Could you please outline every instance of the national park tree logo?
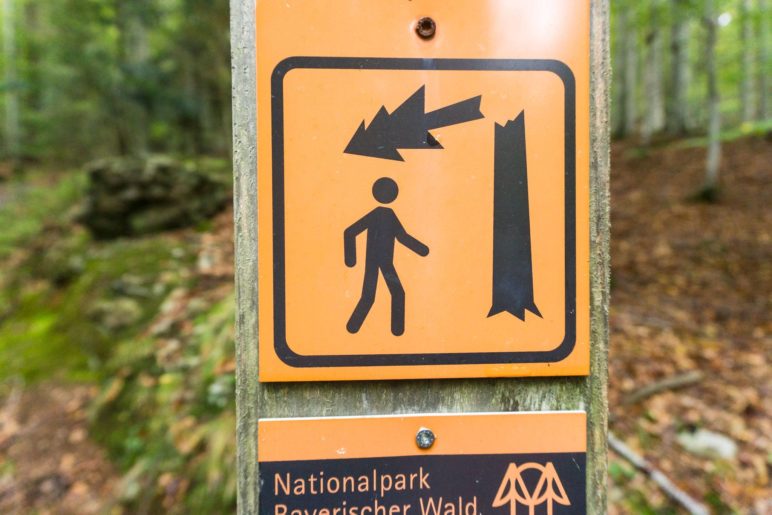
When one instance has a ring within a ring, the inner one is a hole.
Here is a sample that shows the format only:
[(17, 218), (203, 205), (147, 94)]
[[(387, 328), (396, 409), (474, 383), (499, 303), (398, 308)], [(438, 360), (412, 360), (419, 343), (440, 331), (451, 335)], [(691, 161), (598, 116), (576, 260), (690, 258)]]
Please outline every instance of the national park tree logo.
[[(547, 515), (553, 515), (554, 502), (569, 507), (571, 503), (568, 497), (552, 462), (548, 462), (545, 466), (537, 463), (526, 463), (520, 466), (510, 463), (492, 505), (495, 509), (510, 504), (510, 515), (517, 515), (518, 503), (529, 508), (529, 515), (535, 515), (536, 507), (546, 503)], [(535, 473), (527, 474), (529, 481), (524, 476), (525, 471), (535, 471)], [(535, 482), (535, 486), (531, 483)]]

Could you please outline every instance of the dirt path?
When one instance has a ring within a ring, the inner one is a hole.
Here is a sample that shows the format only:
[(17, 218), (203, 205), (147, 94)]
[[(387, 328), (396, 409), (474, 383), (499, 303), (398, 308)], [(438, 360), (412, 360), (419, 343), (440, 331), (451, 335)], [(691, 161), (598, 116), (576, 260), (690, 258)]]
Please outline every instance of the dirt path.
[(94, 393), (93, 389), (81, 386), (60, 386), (48, 384), (23, 391), (15, 387), (0, 408), (0, 514), (25, 514), (33, 512), (41, 514), (85, 515), (103, 513), (109, 510), (113, 490), (118, 476), (101, 448), (89, 440), (86, 408)]
[[(613, 430), (693, 496), (708, 503), (715, 512), (772, 513), (771, 499), (769, 451), (772, 447), (772, 370), (768, 364), (772, 348), (772, 213), (769, 194), (772, 183), (772, 143), (760, 137), (724, 144), (722, 168), (723, 193), (717, 204), (694, 203), (689, 198), (702, 184), (705, 149), (664, 148), (645, 152), (623, 145), (615, 145), (612, 157), (612, 294), (610, 372), (610, 401)], [(693, 454), (679, 444), (679, 435), (701, 429), (726, 436), (738, 446), (738, 453), (728, 461)], [(693, 370), (703, 371), (703, 381), (677, 391), (667, 391), (628, 406), (623, 400), (646, 385)], [(637, 478), (629, 487), (643, 487), (645, 497), (657, 504), (664, 501), (654, 489), (646, 489)]]

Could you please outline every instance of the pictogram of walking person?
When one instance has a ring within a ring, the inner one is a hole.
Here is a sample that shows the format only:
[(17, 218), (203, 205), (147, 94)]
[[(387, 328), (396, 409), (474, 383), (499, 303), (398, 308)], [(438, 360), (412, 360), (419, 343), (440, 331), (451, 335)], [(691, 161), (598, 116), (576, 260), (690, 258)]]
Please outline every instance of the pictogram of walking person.
[[(379, 272), (382, 274), (391, 296), (391, 333), (398, 337), (404, 333), (405, 319), (405, 292), (394, 266), (394, 251), (396, 240), (420, 256), (427, 256), (430, 248), (407, 233), (393, 210), (379, 205), (344, 231), (344, 251), (345, 263), (349, 268), (357, 265), (356, 246), (356, 238), (360, 233), (367, 231), (365, 270), (361, 297), (347, 324), (347, 330), (353, 334), (359, 331), (375, 301)], [(380, 178), (373, 185), (372, 192), (375, 199), (382, 204), (389, 204), (397, 198), (399, 191), (397, 183), (389, 178)]]

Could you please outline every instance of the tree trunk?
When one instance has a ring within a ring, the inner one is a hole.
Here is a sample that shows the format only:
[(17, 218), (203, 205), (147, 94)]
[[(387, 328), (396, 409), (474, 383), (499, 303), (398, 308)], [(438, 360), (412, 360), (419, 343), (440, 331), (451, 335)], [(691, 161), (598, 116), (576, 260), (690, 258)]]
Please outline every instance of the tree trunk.
[(21, 133), (19, 109), (19, 94), (17, 64), (16, 37), (16, 22), (14, 6), (15, 0), (3, 0), (2, 6), (3, 30), (3, 46), (4, 80), (6, 85), (5, 102), (5, 126), (4, 135), (6, 156), (11, 160), (13, 168), (18, 167), (20, 156), (20, 147)]
[(770, 64), (768, 60), (769, 28), (770, 18), (772, 14), (769, 9), (769, 0), (758, 0), (759, 25), (758, 28), (757, 53), (757, 89), (759, 93), (759, 99), (757, 113), (757, 120), (761, 121), (766, 120), (769, 115), (769, 97), (772, 93), (768, 87), (769, 83), (767, 78), (770, 68)]
[(689, 108), (688, 95), (691, 78), (688, 47), (690, 28), (686, 11), (686, 0), (672, 0), (671, 4), (672, 10), (671, 43), (671, 85), (668, 97), (668, 111), (667, 116), (668, 132), (674, 136), (683, 136), (689, 131)]
[(230, 87), (230, 83), (227, 88), (222, 88), (219, 95), (220, 103), (220, 107), (219, 111), (221, 116), (221, 123), (225, 136), (223, 140), (223, 153), (228, 154), (232, 154), (232, 135), (231, 137), (232, 117), (231, 110), (228, 108), (231, 102)]
[(740, 13), (740, 33), (742, 59), (741, 99), (742, 117), (742, 122), (749, 122), (753, 121), (755, 113), (755, 98), (753, 40), (753, 14), (751, 0), (741, 0)]
[(659, 0), (652, 1), (649, 25), (649, 31), (646, 38), (647, 46), (647, 52), (644, 77), (645, 87), (646, 108), (643, 135), (644, 143), (648, 143), (653, 135), (661, 131), (665, 126), (665, 112), (663, 96), (662, 35), (660, 9)]
[(142, 16), (144, 3), (124, 2), (119, 0), (117, 11), (117, 24), (119, 32), (119, 60), (123, 72), (122, 83), (118, 85), (121, 119), (117, 121), (122, 154), (135, 155), (145, 154), (148, 149), (148, 113), (146, 107), (135, 99), (140, 96), (139, 86), (142, 82), (141, 77), (149, 57), (149, 45), (146, 28)]
[(198, 113), (193, 108), (199, 102), (198, 91), (198, 84), (195, 72), (195, 68), (194, 59), (189, 52), (184, 52), (181, 56), (177, 58), (181, 60), (182, 85), (182, 95), (184, 99), (183, 106), (179, 122), (179, 126), (182, 151), (190, 155), (195, 155), (200, 153), (198, 134), (200, 130)]
[(35, 113), (35, 118), (27, 123), (22, 122), (25, 134), (24, 138), (26, 153), (37, 157), (49, 150), (45, 136), (45, 131), (41, 131), (37, 120), (46, 116), (40, 114), (45, 113), (48, 108), (46, 101), (51, 95), (51, 89), (61, 86), (57, 84), (52, 84), (50, 80), (51, 72), (46, 59), (46, 55), (49, 51), (47, 37), (51, 28), (48, 22), (50, 18), (48, 14), (50, 7), (49, 3), (31, 1), (24, 4), (23, 24), (24, 38), (22, 57), (23, 66), (20, 72), (25, 87), (21, 98), (21, 102), (26, 112)]
[(624, 59), (623, 80), (624, 102), (624, 115), (623, 119), (625, 135), (629, 136), (635, 133), (638, 116), (637, 106), (638, 107), (637, 97), (638, 87), (638, 49), (637, 32), (634, 6), (629, 4), (623, 6), (628, 22), (627, 26), (628, 30), (619, 36), (623, 38), (625, 52)]
[[(629, 64), (629, 60), (635, 61), (634, 45), (634, 29), (631, 9), (626, 5), (621, 5), (616, 16), (616, 26), (613, 31), (616, 35), (613, 61), (615, 65), (617, 76), (622, 79), (615, 81), (616, 87), (612, 112), (614, 116), (614, 133), (616, 137), (623, 138), (630, 136), (634, 128), (635, 92), (634, 75), (635, 69), (633, 61), (633, 71), (632, 84), (628, 84), (627, 79)], [(632, 98), (633, 102), (628, 99)]]
[[(612, 67), (618, 79), (619, 70), (624, 69), (624, 57), (626, 53), (625, 43), (623, 35), (628, 32), (627, 10), (623, 8), (617, 8), (612, 16), (611, 29), (612, 34), (616, 35), (612, 40)], [(618, 138), (625, 138), (624, 120), (625, 116), (624, 112), (626, 91), (624, 89), (624, 84), (618, 80), (612, 82), (612, 106), (611, 110), (613, 135)]]
[(213, 153), (217, 146), (218, 132), (215, 126), (216, 118), (213, 111), (212, 92), (213, 86), (209, 83), (199, 93), (200, 108), (199, 115), (200, 130), (199, 135), (199, 144), (205, 153)]
[(706, 41), (704, 58), (706, 71), (707, 89), (707, 108), (709, 115), (708, 140), (708, 146), (705, 181), (702, 190), (702, 196), (707, 200), (712, 200), (716, 195), (718, 187), (721, 153), (720, 133), (721, 129), (720, 97), (717, 84), (716, 53), (717, 38), (718, 34), (714, 0), (705, 0), (704, 22), (706, 31)]

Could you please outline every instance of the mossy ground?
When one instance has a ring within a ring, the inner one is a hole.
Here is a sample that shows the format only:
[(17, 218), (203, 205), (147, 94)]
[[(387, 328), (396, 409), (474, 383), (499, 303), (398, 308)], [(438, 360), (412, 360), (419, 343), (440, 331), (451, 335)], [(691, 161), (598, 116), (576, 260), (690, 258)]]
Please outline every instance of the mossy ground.
[(32, 173), (22, 182), (0, 183), (0, 395), (11, 391), (12, 385), (25, 384), (28, 389), (77, 384), (94, 385), (100, 393), (90, 405), (91, 437), (106, 447), (124, 478), (118, 483), (118, 501), (127, 513), (146, 511), (215, 513), (232, 511), (235, 496), (233, 376), (232, 320), (234, 311), (229, 288), (231, 273), (201, 274), (196, 267), (205, 234), (217, 221), (193, 228), (135, 238), (96, 241), (76, 222), (87, 179), (77, 172), (54, 177), (43, 173)]
[[(136, 335), (157, 311), (159, 305), (168, 291), (189, 280), (186, 275), (193, 258), (184, 241), (162, 235), (138, 239), (126, 239), (105, 243), (93, 242), (87, 232), (73, 223), (84, 181), (80, 174), (71, 174), (54, 183), (10, 185), (12, 196), (0, 211), (0, 258), (4, 263), (0, 275), (0, 377), (22, 376), (26, 381), (49, 377), (96, 379), (116, 342)], [(119, 298), (133, 299), (139, 311), (122, 323), (100, 324), (99, 310)]]

